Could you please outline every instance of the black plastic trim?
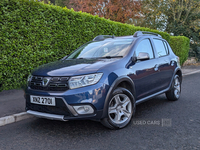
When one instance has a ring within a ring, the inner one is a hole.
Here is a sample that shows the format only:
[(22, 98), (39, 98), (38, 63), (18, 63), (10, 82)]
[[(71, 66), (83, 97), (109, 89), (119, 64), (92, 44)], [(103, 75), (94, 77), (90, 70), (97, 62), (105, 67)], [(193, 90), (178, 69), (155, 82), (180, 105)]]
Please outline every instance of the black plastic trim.
[(107, 116), (107, 112), (108, 102), (111, 97), (112, 92), (115, 90), (120, 83), (125, 81), (129, 82), (132, 86), (132, 89), (134, 90), (130, 91), (133, 95), (134, 97), (135, 93), (135, 87), (134, 83), (130, 77), (126, 76), (122, 76), (118, 78), (112, 83), (112, 84), (107, 94), (104, 104), (103, 113), (101, 118), (105, 118)]

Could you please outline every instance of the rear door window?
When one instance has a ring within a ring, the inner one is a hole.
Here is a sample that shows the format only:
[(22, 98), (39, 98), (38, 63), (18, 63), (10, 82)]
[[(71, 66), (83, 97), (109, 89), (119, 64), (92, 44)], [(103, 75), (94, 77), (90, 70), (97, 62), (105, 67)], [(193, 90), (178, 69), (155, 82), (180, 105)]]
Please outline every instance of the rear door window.
[(156, 50), (159, 57), (165, 56), (168, 55), (168, 49), (166, 43), (164, 43), (164, 41), (157, 39), (153, 39)]

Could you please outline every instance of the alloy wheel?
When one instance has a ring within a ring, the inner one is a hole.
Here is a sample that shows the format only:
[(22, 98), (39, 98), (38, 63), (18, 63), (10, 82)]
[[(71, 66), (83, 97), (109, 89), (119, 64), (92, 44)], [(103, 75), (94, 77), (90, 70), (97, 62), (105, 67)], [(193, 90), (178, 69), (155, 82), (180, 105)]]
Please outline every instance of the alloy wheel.
[(123, 94), (118, 94), (114, 96), (111, 100), (109, 104), (108, 114), (110, 119), (110, 120), (116, 124), (121, 124), (128, 120), (131, 117), (132, 105), (130, 98), (127, 95)]
[(176, 98), (179, 98), (180, 94), (181, 90), (180, 92), (181, 88), (180, 87), (180, 82), (178, 78), (175, 78), (174, 89), (174, 96), (175, 94)]

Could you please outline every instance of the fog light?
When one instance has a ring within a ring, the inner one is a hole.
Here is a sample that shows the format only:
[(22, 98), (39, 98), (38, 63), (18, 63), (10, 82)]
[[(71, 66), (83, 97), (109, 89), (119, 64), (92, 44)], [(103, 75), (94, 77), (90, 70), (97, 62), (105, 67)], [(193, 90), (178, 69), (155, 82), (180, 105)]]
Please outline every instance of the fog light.
[(77, 113), (80, 114), (90, 114), (94, 113), (94, 109), (89, 105), (83, 105), (79, 106), (73, 106)]

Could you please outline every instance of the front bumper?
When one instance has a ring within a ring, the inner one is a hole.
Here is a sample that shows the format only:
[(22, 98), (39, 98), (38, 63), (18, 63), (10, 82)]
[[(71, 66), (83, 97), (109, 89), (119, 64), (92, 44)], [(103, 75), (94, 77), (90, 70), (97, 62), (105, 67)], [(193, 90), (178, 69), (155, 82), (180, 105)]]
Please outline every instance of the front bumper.
[[(34, 90), (27, 88), (25, 92), (26, 104), (26, 109), (27, 113), (34, 115), (38, 117), (50, 119), (55, 120), (67, 121), (68, 120), (87, 119), (94, 120), (100, 120), (103, 112), (103, 108), (105, 100), (109, 86), (99, 83), (98, 84), (90, 86), (77, 89), (69, 90), (65, 92), (54, 92), (40, 91)], [(56, 102), (56, 106), (50, 106), (34, 104), (30, 103), (30, 95), (41, 96), (50, 96), (55, 97)], [(81, 115), (77, 113), (73, 107), (74, 106), (79, 106), (81, 105), (89, 105), (94, 109), (94, 113), (90, 114)]]
[(66, 121), (71, 120), (81, 120), (85, 119), (83, 120), (87, 119), (94, 120), (100, 120), (96, 118), (99, 118), (94, 116), (98, 116), (100, 117), (102, 113), (103, 112), (99, 112), (99, 115), (94, 114), (92, 115), (88, 115), (83, 117), (83, 116), (72, 117), (72, 116), (59, 115), (47, 113), (35, 111), (29, 110), (28, 109), (27, 113), (35, 116), (40, 118), (44, 118), (52, 120)]
[(49, 119), (54, 120), (66, 121), (68, 121), (64, 119), (64, 115), (58, 115), (46, 113), (36, 111), (28, 110), (27, 113), (33, 115), (37, 117)]

